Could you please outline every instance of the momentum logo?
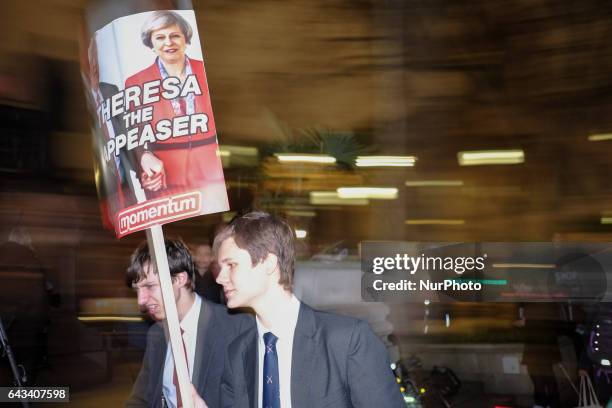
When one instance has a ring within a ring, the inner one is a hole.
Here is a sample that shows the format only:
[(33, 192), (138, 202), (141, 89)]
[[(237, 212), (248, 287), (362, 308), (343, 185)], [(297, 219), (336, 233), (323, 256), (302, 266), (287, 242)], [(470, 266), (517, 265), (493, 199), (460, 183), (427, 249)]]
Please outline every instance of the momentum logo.
[(127, 234), (147, 228), (153, 225), (163, 224), (197, 215), (201, 213), (201, 206), (202, 204), (200, 191), (193, 191), (188, 193), (179, 194), (148, 201), (145, 203), (130, 207), (120, 212), (117, 217), (119, 225), (119, 238)]

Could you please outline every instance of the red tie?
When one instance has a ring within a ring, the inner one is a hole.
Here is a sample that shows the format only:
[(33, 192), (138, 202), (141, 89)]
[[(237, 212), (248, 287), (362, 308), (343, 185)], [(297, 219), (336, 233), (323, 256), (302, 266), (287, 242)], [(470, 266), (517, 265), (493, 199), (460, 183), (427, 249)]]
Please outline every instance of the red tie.
[[(182, 400), (178, 383), (178, 379), (176, 367), (176, 363), (175, 362), (173, 377), (173, 383), (175, 387), (177, 399), (177, 406), (178, 408), (182, 407)], [(184, 331), (182, 327), (180, 328), (181, 332), (181, 340), (186, 360), (188, 366), (189, 362), (188, 361), (187, 352), (183, 337)]]

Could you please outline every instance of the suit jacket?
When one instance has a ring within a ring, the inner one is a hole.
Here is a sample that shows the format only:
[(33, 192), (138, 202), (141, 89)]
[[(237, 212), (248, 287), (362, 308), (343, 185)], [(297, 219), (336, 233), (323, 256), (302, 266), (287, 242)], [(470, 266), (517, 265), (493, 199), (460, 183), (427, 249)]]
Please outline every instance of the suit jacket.
[[(224, 356), (229, 342), (244, 330), (256, 326), (253, 317), (247, 314), (230, 314), (226, 308), (203, 299), (199, 315), (192, 382), (199, 394), (205, 401), (209, 408), (220, 408), (220, 383), (224, 361)], [(162, 407), (162, 393), (164, 364), (167, 350), (167, 345), (162, 324), (158, 322), (149, 329), (145, 354), (141, 370), (134, 385), (132, 393), (125, 406), (130, 407)]]
[[(224, 182), (221, 161), (217, 151), (216, 131), (203, 62), (190, 58), (189, 60), (193, 74), (195, 75), (202, 93), (194, 97), (194, 113), (204, 113), (208, 116), (207, 131), (180, 137), (171, 137), (162, 141), (157, 141), (148, 147), (164, 164), (167, 185), (170, 190), (196, 188), (209, 181)], [(161, 120), (172, 120), (176, 115), (171, 101), (163, 98), (156, 102), (140, 106), (138, 110), (149, 106), (154, 108), (151, 123), (154, 131), (157, 123)], [(132, 86), (138, 86), (142, 87), (144, 83), (163, 79), (156, 59), (153, 64), (128, 78), (125, 84), (126, 89)], [(137, 149), (138, 158), (143, 153), (144, 149)], [(147, 194), (153, 197), (160, 194)], [(207, 145), (198, 144), (207, 141)], [(196, 147), (192, 147), (193, 142)]]
[(200, 276), (199, 272), (195, 272), (195, 286), (194, 291), (203, 297), (212, 302), (220, 304), (224, 303), (222, 300), (223, 287), (216, 282), (213, 272), (210, 269), (205, 271), (203, 276)]
[[(316, 408), (320, 407), (347, 408), (370, 408), (374, 407), (391, 408), (406, 407), (391, 369), (387, 350), (381, 341), (372, 331), (367, 323), (353, 318), (315, 311), (302, 302), (300, 309), (293, 342), (291, 377), (291, 394), (292, 408)], [(225, 408), (258, 408), (258, 336), (257, 327), (253, 326), (235, 339), (228, 347), (221, 385), (221, 406)]]
[[(96, 116), (96, 129), (97, 133), (93, 144), (95, 153), (94, 168), (97, 175), (96, 184), (98, 195), (102, 201), (103, 220), (108, 227), (114, 223), (114, 217), (117, 212), (132, 205), (136, 204), (136, 199), (133, 191), (128, 181), (129, 175), (135, 164), (135, 156), (130, 152), (123, 150), (119, 156), (118, 165), (112, 157), (105, 165), (100, 162), (104, 160), (102, 152), (108, 138), (105, 123), (98, 123), (99, 119)], [(100, 92), (104, 100), (110, 98), (115, 94), (119, 92), (118, 87), (112, 84), (100, 82), (99, 87)], [(125, 134), (125, 128), (120, 117), (116, 116), (110, 119), (115, 136), (121, 134)], [(93, 111), (95, 112), (96, 104), (93, 100)]]

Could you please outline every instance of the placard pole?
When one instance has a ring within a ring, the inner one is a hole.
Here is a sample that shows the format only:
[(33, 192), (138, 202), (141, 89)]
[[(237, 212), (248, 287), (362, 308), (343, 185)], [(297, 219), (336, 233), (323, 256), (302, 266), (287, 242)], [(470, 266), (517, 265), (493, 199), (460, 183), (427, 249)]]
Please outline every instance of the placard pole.
[(150, 253), (156, 265), (160, 281), (166, 317), (166, 321), (172, 349), (179, 385), (183, 407), (188, 408), (193, 408), (194, 405), (191, 393), (190, 379), (180, 331), (178, 316), (169, 268), (162, 227), (158, 225), (147, 229), (146, 233)]

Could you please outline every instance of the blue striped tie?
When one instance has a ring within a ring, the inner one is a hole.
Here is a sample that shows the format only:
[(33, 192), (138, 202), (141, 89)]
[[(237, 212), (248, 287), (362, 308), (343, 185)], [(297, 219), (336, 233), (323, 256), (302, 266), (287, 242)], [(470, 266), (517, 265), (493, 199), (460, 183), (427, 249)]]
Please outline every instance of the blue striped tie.
[(278, 358), (275, 346), (278, 338), (270, 332), (268, 332), (263, 335), (265, 347), (263, 370), (263, 395), (262, 404), (263, 408), (280, 408), (280, 394), (279, 383), (278, 362)]

